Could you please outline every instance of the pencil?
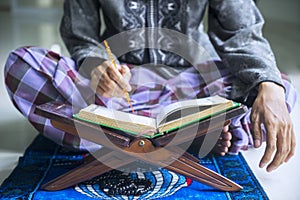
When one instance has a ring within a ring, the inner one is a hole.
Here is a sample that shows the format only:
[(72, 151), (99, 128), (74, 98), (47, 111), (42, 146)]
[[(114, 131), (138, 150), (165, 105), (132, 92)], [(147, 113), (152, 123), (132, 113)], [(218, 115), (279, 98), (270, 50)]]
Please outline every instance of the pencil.
[[(104, 41), (104, 45), (107, 52), (114, 67), (117, 68), (117, 66), (114, 58), (110, 48), (107, 41), (105, 39)], [(131, 103), (130, 97), (128, 93), (124, 88), (123, 91), (123, 92), (127, 101), (130, 106), (132, 113), (134, 113), (134, 110)]]

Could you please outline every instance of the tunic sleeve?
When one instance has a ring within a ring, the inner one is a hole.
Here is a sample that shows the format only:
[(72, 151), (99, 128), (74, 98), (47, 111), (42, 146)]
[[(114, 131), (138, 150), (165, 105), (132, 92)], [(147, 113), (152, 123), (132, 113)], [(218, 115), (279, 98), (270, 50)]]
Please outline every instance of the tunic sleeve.
[(92, 69), (100, 64), (105, 60), (109, 59), (104, 47), (100, 43), (100, 29), (101, 25), (100, 18), (100, 10), (101, 6), (98, 0), (65, 0), (64, 5), (64, 12), (62, 20), (60, 26), (60, 33), (63, 40), (72, 58), (75, 60), (77, 69), (78, 71), (80, 67), (80, 73), (88, 78)]
[(244, 102), (249, 101), (249, 97), (257, 96), (257, 85), (264, 81), (270, 81), (283, 86), (280, 73), (276, 65), (274, 55), (269, 44), (262, 34), (262, 29), (264, 22), (263, 18), (256, 6), (253, 0), (210, 0), (209, 7), (208, 32), (210, 39), (224, 63), (236, 78), (233, 84), (232, 99), (239, 99)]

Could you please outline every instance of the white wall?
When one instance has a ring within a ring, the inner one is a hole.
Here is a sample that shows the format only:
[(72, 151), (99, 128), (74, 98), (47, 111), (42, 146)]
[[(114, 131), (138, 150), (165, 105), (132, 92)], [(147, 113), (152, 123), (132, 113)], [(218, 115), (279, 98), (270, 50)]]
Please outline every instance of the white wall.
[(298, 0), (258, 0), (258, 6), (265, 17), (265, 18), (275, 20), (279, 20), (285, 22), (294, 23), (300, 25), (300, 1)]
[[(300, 0), (258, 0), (258, 6), (261, 10), (263, 14), (266, 18), (271, 19), (289, 22), (291, 23), (295, 23), (300, 25)], [(0, 0), (0, 7), (9, 7), (10, 5), (10, 1), (12, 0)], [(21, 0), (24, 1), (31, 2), (34, 0)]]

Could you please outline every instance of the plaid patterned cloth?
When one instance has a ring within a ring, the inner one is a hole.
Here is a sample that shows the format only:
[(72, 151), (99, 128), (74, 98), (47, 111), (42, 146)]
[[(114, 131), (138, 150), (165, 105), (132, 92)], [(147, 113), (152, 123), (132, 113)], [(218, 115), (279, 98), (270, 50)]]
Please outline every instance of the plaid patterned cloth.
[[(81, 149), (97, 149), (101, 146), (56, 129), (50, 124), (50, 120), (34, 114), (35, 106), (41, 104), (51, 101), (58, 101), (70, 104), (77, 108), (81, 108), (85, 107), (91, 103), (94, 103), (114, 109), (126, 111), (130, 111), (130, 108), (125, 98), (104, 98), (97, 95), (89, 86), (89, 80), (83, 77), (75, 68), (75, 62), (70, 58), (61, 56), (51, 51), (37, 47), (22, 47), (10, 53), (5, 68), (5, 81), (8, 93), (14, 105), (31, 123), (39, 132), (59, 144)], [(162, 107), (179, 100), (196, 98), (214, 95), (220, 95), (228, 98), (232, 89), (231, 84), (234, 80), (226, 68), (219, 66), (217, 71), (206, 70), (212, 66), (209, 63), (202, 66), (179, 69), (163, 67), (131, 67), (132, 76), (130, 83), (133, 89), (130, 96), (134, 109), (138, 114), (152, 117), (156, 116)], [(247, 113), (233, 120), (231, 124), (231, 131), (233, 135), (233, 140), (230, 152), (235, 153), (242, 149), (247, 149), (253, 142), (250, 132), (251, 127), (250, 120), (251, 107)], [(286, 102), (290, 111), (293, 107), (296, 100), (296, 92), (288, 80), (284, 78), (284, 82), (286, 89)]]

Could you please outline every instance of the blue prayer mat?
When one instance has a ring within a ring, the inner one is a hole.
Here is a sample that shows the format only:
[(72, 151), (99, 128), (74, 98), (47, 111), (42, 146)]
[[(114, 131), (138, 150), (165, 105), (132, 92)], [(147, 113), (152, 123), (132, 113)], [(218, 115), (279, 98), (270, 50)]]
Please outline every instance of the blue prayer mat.
[(17, 166), (12, 173), (3, 183), (0, 188), (0, 199), (37, 199), (41, 200), (48, 199), (79, 199), (84, 200), (107, 199), (155, 199), (159, 198), (168, 199), (205, 199), (209, 200), (218, 199), (245, 199), (249, 200), (264, 199), (268, 199), (266, 194), (241, 154), (237, 155), (218, 156), (210, 155), (200, 160), (202, 165), (223, 175), (235, 182), (241, 185), (244, 189), (238, 192), (222, 192), (198, 182), (167, 170), (161, 168), (148, 172), (131, 172), (130, 177), (144, 177), (150, 180), (152, 184), (152, 188), (144, 194), (139, 196), (127, 196), (123, 195), (110, 196), (103, 192), (101, 188), (97, 182), (88, 181), (60, 191), (51, 192), (39, 189), (41, 185), (58, 176), (82, 164), (82, 159), (89, 154), (86, 152), (76, 152), (68, 150), (39, 135), (28, 148), (23, 157), (20, 158)]

